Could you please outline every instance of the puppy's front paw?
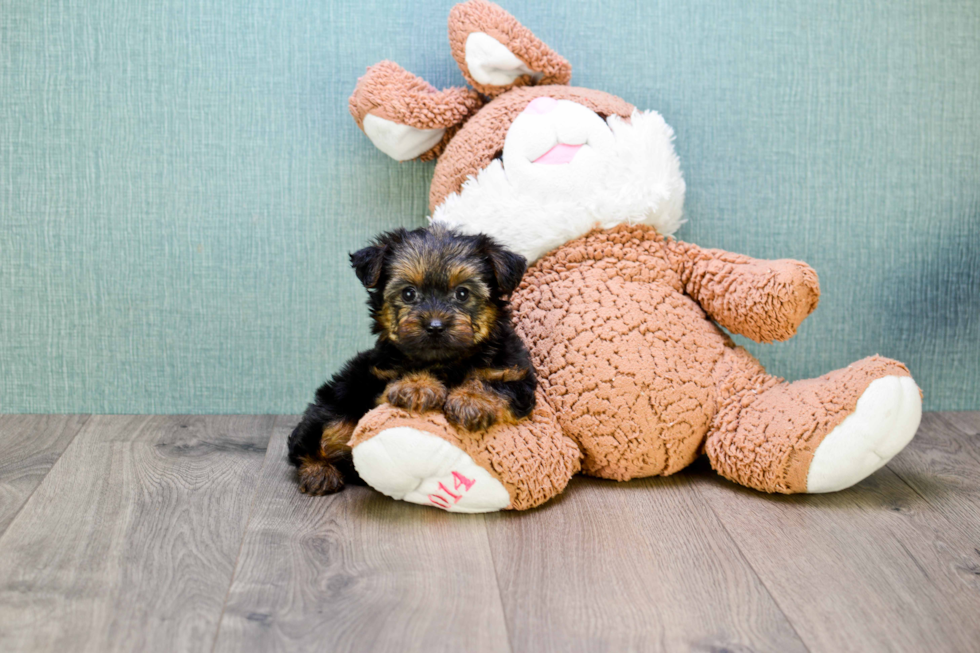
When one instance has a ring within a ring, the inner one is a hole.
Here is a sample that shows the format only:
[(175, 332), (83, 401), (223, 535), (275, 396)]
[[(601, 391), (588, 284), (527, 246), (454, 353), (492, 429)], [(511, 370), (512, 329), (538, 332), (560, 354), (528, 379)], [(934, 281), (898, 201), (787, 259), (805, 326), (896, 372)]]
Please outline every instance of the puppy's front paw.
[(430, 375), (424, 374), (411, 375), (391, 383), (387, 386), (385, 394), (386, 401), (393, 406), (416, 412), (424, 412), (437, 409), (445, 403), (447, 392), (445, 386)]
[(327, 462), (306, 460), (298, 469), (300, 492), (316, 496), (331, 494), (341, 491), (344, 487), (344, 481), (343, 474), (333, 465)]
[(484, 390), (465, 387), (452, 392), (446, 401), (444, 408), (445, 415), (451, 423), (468, 431), (481, 431), (489, 428), (500, 420), (503, 401), (498, 397)]

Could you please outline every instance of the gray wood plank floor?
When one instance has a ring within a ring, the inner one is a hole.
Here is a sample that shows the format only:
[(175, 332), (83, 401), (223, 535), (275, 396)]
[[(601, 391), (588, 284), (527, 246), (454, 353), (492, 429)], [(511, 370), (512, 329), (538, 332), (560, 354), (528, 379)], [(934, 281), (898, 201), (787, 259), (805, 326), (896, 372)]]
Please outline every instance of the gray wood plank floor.
[(980, 651), (980, 418), (980, 413), (928, 413), (911, 445), (884, 469), (849, 491), (823, 496), (769, 496), (746, 490), (717, 477), (703, 461), (675, 476), (620, 484), (577, 477), (561, 497), (534, 512), (460, 516), (389, 500), (365, 488), (351, 488), (334, 497), (312, 498), (299, 494), (285, 456), (285, 439), (297, 418), (252, 416), (0, 416), (0, 651), (723, 651)]
[(88, 416), (54, 415), (1, 415), (0, 420), (0, 534), (3, 533), (85, 422)]

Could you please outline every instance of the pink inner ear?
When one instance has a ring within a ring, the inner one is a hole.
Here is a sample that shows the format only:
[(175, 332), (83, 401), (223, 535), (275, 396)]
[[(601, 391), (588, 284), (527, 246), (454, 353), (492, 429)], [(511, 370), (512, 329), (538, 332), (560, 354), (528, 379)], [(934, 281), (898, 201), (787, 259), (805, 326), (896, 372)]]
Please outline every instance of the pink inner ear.
[(533, 161), (533, 163), (546, 164), (568, 164), (575, 156), (583, 145), (568, 145), (559, 143), (553, 147), (544, 154)]

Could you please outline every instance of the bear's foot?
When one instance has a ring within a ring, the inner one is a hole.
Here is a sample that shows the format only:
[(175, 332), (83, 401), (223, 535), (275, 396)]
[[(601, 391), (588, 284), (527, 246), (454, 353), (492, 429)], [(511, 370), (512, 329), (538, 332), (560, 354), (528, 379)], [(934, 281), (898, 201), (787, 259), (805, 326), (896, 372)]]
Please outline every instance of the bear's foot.
[(921, 399), (919, 390), (913, 379), (907, 376), (887, 376), (873, 381), (861, 395), (854, 411), (829, 433), (817, 447), (810, 464), (807, 480), (807, 493), (826, 493), (848, 488), (864, 479), (885, 465), (910, 442), (915, 434), (921, 418)]
[[(759, 373), (741, 383), (742, 389), (731, 396), (716, 416), (704, 448), (714, 468), (722, 475), (740, 484), (767, 492), (790, 493), (820, 493), (838, 491), (854, 485), (882, 467), (907, 445), (917, 430), (921, 416), (921, 394), (906, 367), (899, 362), (874, 356), (818, 378), (790, 383)], [(731, 358), (737, 363), (743, 360), (756, 365), (753, 358)]]
[(465, 452), (444, 439), (416, 428), (401, 426), (386, 429), (352, 448), (354, 465), (361, 478), (373, 488), (394, 499), (441, 508), (450, 512), (465, 513), (477, 513), (497, 511), (507, 508), (511, 502), (508, 490)]
[(525, 510), (540, 505), (562, 491), (570, 479), (580, 468), (581, 453), (574, 442), (563, 435), (540, 388), (532, 416), (515, 424), (497, 424), (485, 431), (475, 433), (455, 428), (441, 412), (411, 413), (384, 403), (361, 418), (350, 441), (355, 469), (368, 485), (393, 498), (459, 513), (491, 512), (504, 509)]

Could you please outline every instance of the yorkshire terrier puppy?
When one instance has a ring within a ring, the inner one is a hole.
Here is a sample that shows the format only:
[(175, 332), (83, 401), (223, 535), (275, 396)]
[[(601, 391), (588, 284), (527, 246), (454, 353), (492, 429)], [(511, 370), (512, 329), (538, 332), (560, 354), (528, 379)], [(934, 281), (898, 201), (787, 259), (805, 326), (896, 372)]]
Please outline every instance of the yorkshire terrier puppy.
[(377, 341), (373, 349), (356, 354), (332, 379), (320, 387), (288, 441), (289, 459), (298, 469), (300, 492), (317, 495), (339, 492), (346, 482), (361, 482), (354, 469), (348, 442), (360, 417), (383, 401), (414, 412), (442, 410), (450, 422), (466, 431), (480, 431), (498, 423), (511, 423), (529, 415), (534, 407), (536, 380), (527, 349), (513, 330), (508, 300), (526, 271), (526, 260), (484, 235), (462, 235), (444, 227), (435, 225), (412, 231), (401, 229), (380, 235), (373, 244), (349, 256), (356, 275), (370, 293), (368, 303)]

